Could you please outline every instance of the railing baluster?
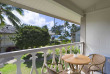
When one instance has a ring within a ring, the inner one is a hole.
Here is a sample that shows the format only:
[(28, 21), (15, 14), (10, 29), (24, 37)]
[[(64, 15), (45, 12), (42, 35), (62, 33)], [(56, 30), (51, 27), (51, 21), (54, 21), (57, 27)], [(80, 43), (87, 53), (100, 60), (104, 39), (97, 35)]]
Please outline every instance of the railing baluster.
[(82, 44), (79, 44), (80, 54), (82, 54)]
[(45, 73), (44, 72), (44, 67), (46, 63), (47, 65), (47, 52), (49, 50), (43, 51), (44, 53), (43, 57), (44, 55), (44, 61), (43, 66), (41, 72), (43, 74), (47, 74)]
[[(65, 66), (64, 64), (65, 67), (65, 70), (68, 70), (68, 63), (64, 62)], [(69, 47), (65, 47), (66, 54), (67, 54), (68, 48)]]
[[(62, 48), (60, 50), (59, 62), (58, 63), (61, 63), (61, 64), (58, 64), (58, 68), (60, 71), (63, 70), (62, 66), (63, 64), (61, 59), (62, 58)], [(62, 65), (61, 65), (62, 64)]]
[(35, 52), (30, 54), (32, 54), (32, 57), (29, 59), (32, 59), (32, 68), (30, 74), (34, 73), (33, 72), (34, 69), (36, 73), (37, 74), (38, 74), (38, 72), (36, 68), (36, 60), (37, 56), (35, 55), (38, 53)]
[(25, 61), (23, 60), (21, 60), (22, 55), (18, 55), (20, 56), (15, 56), (13, 57), (17, 59), (17, 61), (13, 64), (16, 64), (17, 68), (16, 74), (22, 74), (21, 69), (21, 63)]
[[(56, 70), (57, 65), (56, 64), (55, 57), (55, 53), (56, 53), (54, 48), (53, 53), (52, 64), (50, 68), (54, 70)], [(55, 66), (53, 68), (53, 63)]]

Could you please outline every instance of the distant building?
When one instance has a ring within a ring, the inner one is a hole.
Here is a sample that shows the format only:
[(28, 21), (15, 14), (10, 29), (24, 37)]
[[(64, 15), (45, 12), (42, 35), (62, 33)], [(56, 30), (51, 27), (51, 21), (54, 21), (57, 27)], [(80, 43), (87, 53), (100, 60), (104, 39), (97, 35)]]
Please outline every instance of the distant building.
[(80, 30), (76, 32), (75, 35), (75, 42), (80, 42)]
[(51, 31), (47, 31), (49, 32), (49, 35), (54, 35), (56, 34)]
[(0, 46), (1, 52), (5, 52), (5, 50), (6, 48), (11, 46), (15, 46), (15, 44), (11, 39), (10, 41), (10, 37), (15, 37), (13, 36), (17, 33), (15, 33), (16, 30), (14, 26), (10, 25), (7, 25), (3, 27), (0, 29)]
[[(76, 32), (75, 32), (73, 37), (75, 42), (80, 42), (80, 30)], [(50, 35), (52, 39), (53, 36), (55, 40), (61, 40), (58, 38), (62, 35), (54, 35), (56, 34), (51, 31), (49, 31), (49, 35)], [(71, 37), (67, 36), (69, 37), (65, 37), (70, 40), (71, 40)]]

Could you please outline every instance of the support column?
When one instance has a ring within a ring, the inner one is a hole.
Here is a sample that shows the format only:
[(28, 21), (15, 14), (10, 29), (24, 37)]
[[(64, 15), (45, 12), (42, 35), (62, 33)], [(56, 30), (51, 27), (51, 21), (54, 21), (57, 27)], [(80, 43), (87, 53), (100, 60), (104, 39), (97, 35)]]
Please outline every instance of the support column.
[(87, 53), (86, 52), (86, 13), (81, 19), (81, 23), (80, 27), (81, 25), (80, 36), (80, 42), (84, 42), (83, 50), (83, 54)]

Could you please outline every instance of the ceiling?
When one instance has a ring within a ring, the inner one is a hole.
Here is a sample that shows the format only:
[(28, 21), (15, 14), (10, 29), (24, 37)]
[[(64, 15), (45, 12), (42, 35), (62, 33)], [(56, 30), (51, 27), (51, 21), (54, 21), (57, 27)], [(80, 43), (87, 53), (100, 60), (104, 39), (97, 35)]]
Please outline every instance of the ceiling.
[[(86, 13), (98, 10), (110, 7), (110, 0), (53, 0), (64, 6), (78, 13), (78, 12), (83, 11), (83, 13)], [(77, 10), (73, 9), (75, 8), (79, 9)]]
[(33, 11), (39, 13), (53, 17), (68, 21), (78, 24), (80, 24), (81, 18), (84, 14), (98, 10), (99, 10), (110, 7), (110, 0), (0, 0), (0, 2), (12, 5), (18, 7)]
[[(76, 5), (83, 10), (88, 9), (86, 8), (90, 7), (100, 1), (102, 0), (70, 0), (72, 3)], [(66, 0), (66, 1), (67, 1), (68, 0)]]

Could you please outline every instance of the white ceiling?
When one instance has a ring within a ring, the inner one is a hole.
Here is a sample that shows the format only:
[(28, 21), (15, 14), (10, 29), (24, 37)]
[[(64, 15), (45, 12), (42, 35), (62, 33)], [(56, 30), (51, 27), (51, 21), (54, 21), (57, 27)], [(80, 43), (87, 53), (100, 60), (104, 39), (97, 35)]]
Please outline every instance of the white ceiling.
[(102, 0), (71, 0), (72, 2), (80, 8), (84, 10), (88, 8), (89, 7), (90, 7), (100, 1)]
[[(64, 6), (78, 13), (79, 11), (80, 10), (82, 10), (84, 13), (90, 12), (102, 9), (110, 7), (110, 0), (53, 0)], [(75, 8), (79, 9), (79, 10), (77, 10), (73, 9)]]

